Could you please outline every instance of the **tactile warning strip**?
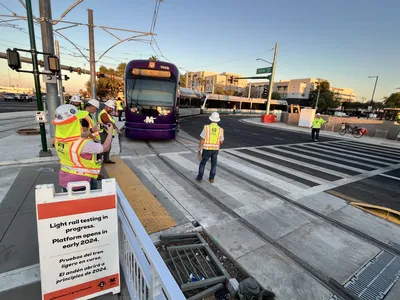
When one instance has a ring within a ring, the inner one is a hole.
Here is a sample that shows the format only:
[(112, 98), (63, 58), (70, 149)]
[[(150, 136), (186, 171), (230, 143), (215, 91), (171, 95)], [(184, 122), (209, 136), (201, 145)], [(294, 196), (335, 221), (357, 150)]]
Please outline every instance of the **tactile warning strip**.
[(118, 157), (113, 157), (112, 159), (116, 164), (108, 164), (104, 165), (107, 173), (109, 177), (115, 178), (118, 184), (146, 230), (149, 234), (167, 229), (176, 225), (175, 221), (166, 210), (153, 195), (147, 189), (140, 180), (124, 162), (123, 160)]
[(400, 277), (400, 259), (399, 257), (385, 251), (381, 251), (358, 271), (344, 286), (358, 296), (362, 300), (379, 300), (383, 299)]

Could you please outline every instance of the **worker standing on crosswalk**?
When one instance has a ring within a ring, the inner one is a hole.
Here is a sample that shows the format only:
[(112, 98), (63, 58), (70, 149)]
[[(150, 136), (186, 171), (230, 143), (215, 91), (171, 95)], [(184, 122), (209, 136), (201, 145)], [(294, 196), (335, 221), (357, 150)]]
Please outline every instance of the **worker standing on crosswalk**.
[(218, 124), (220, 121), (220, 117), (218, 113), (214, 111), (209, 118), (212, 123), (204, 126), (203, 130), (200, 135), (201, 138), (198, 149), (198, 153), (201, 153), (201, 149), (202, 151), (201, 160), (199, 168), (199, 172), (197, 177), (197, 181), (201, 181), (203, 177), (204, 172), (207, 161), (211, 158), (211, 168), (209, 178), (210, 183), (214, 183), (214, 178), (216, 174), (217, 158), (220, 146), (224, 143), (224, 131)]
[(318, 113), (317, 112), (316, 117), (313, 121), (312, 126), (311, 139), (315, 141), (318, 141), (319, 135), (320, 130), (322, 125), (328, 122), (326, 121), (321, 117), (320, 113)]

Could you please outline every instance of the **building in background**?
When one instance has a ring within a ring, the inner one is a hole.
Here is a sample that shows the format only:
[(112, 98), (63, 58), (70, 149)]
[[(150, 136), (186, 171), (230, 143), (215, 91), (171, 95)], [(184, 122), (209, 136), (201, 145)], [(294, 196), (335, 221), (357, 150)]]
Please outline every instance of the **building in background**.
[(27, 94), (31, 95), (34, 93), (34, 89), (32, 88), (12, 87), (0, 86), (0, 93), (8, 93), (23, 94)]
[(234, 80), (231, 84), (229, 81), (230, 78), (240, 78), (244, 75), (235, 73), (225, 72), (221, 74), (215, 72), (205, 71), (200, 71), (198, 72), (188, 72), (188, 87), (199, 91), (207, 93), (212, 93), (217, 86), (223, 87), (223, 88), (228, 90), (231, 89), (237, 90), (242, 89), (246, 87), (248, 82), (246, 79), (242, 79)]
[[(273, 91), (278, 92), (282, 100), (287, 100), (289, 104), (296, 104), (304, 106), (309, 106), (310, 92), (318, 88), (318, 83), (324, 81), (329, 81), (325, 79), (321, 78), (304, 78), (302, 79), (280, 80), (281, 81), (274, 82)], [(330, 90), (338, 94), (341, 102), (345, 102), (354, 101), (356, 96), (353, 89), (349, 88), (339, 88), (331, 86)], [(252, 84), (252, 88), (257, 88), (261, 94), (263, 88), (269, 86), (269, 82), (257, 82)]]

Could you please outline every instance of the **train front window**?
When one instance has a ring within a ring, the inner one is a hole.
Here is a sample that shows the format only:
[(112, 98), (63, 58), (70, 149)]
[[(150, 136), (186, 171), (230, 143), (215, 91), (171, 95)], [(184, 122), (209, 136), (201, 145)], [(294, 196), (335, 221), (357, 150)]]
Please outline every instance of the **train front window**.
[(127, 103), (132, 107), (136, 108), (137, 106), (146, 107), (155, 107), (159, 106), (166, 107), (172, 107), (174, 103), (176, 92), (176, 83), (171, 81), (159, 80), (136, 78), (128, 78), (126, 82), (127, 84), (126, 94), (127, 98)]

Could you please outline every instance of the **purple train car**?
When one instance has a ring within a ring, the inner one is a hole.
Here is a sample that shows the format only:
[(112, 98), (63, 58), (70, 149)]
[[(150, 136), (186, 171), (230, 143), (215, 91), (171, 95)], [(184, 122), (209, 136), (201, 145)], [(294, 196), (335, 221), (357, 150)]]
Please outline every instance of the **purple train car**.
[(179, 83), (179, 72), (176, 66), (170, 63), (160, 61), (140, 60), (132, 60), (127, 65), (125, 72), (125, 97), (126, 101), (125, 116), (126, 114), (125, 131), (126, 137), (133, 139), (140, 139), (149, 140), (153, 139), (160, 140), (175, 139), (176, 126), (177, 91)]

